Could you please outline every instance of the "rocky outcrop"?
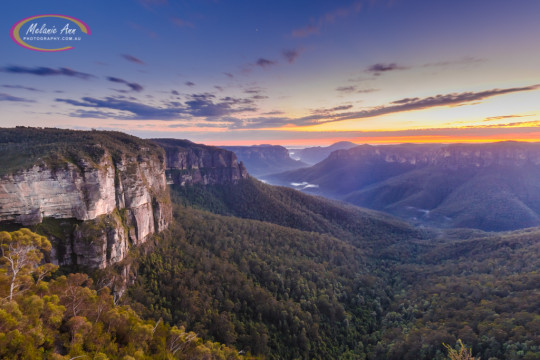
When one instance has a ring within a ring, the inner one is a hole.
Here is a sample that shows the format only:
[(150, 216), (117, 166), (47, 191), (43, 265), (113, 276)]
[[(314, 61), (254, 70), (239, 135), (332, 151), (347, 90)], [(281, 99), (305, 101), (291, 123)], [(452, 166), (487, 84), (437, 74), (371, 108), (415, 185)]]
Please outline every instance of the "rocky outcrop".
[[(149, 147), (139, 147), (137, 152), (117, 150), (125, 144), (112, 143), (117, 147), (112, 150), (100, 144), (91, 145), (100, 149), (100, 158), (96, 161), (82, 152), (77, 158), (54, 152), (35, 161), (32, 166), (0, 176), (0, 222), (18, 224), (36, 228), (50, 237), (54, 246), (51, 260), (61, 265), (80, 265), (95, 268), (103, 268), (124, 259), (130, 246), (144, 243), (151, 235), (166, 229), (171, 219), (171, 207), (166, 182), (164, 156), (162, 149), (153, 145)], [(114, 135), (109, 141), (115, 141)]]
[(199, 144), (195, 144), (187, 140), (167, 139), (152, 139), (155, 143), (164, 148), (166, 156), (167, 178), (168, 182), (173, 184), (182, 185), (200, 184), (207, 185), (233, 183), (237, 183), (240, 179), (245, 179), (249, 176), (246, 169), (243, 164), (238, 162), (236, 156), (233, 152), (218, 148)]

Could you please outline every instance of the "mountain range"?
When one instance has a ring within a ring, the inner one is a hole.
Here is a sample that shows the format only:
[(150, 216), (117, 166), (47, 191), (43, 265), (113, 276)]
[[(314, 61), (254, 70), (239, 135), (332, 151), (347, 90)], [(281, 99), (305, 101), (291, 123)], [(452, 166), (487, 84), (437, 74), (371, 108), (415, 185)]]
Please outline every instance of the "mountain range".
[(326, 159), (312, 167), (294, 170), (264, 178), (271, 183), (301, 188), (312, 193), (346, 201), (355, 205), (386, 212), (420, 224), (443, 227), (466, 227), (493, 231), (510, 230), (540, 225), (540, 186), (537, 180), (540, 175), (540, 143), (501, 142), (492, 144), (418, 145), (412, 144), (380, 146), (361, 145), (347, 150), (336, 150)]

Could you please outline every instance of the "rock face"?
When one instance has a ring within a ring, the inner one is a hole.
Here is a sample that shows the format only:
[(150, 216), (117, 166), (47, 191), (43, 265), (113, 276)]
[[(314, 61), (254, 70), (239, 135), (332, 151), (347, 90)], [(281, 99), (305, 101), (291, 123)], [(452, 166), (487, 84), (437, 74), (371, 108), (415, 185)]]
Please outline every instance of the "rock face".
[[(124, 145), (115, 143), (118, 147), (113, 151), (99, 143), (90, 145), (100, 149), (100, 160), (94, 161), (83, 152), (77, 157), (53, 153), (55, 162), (46, 157), (38, 159), (29, 167), (11, 172), (0, 177), (0, 224), (13, 223), (40, 229), (53, 240), (52, 261), (61, 265), (80, 265), (95, 268), (103, 268), (124, 259), (130, 246), (144, 243), (153, 234), (164, 230), (168, 225), (172, 215), (165, 174), (164, 154), (160, 148), (153, 146), (145, 148), (140, 146), (136, 153), (117, 150)], [(110, 134), (106, 134), (111, 142), (117, 140)], [(73, 132), (72, 136), (80, 136), (80, 132)]]
[(168, 182), (179, 185), (203, 184), (207, 185), (233, 183), (237, 183), (240, 179), (245, 179), (249, 176), (247, 171), (243, 164), (238, 162), (236, 156), (233, 152), (218, 148), (193, 143), (187, 140), (167, 139), (152, 139), (155, 143), (164, 148), (166, 156), (167, 178)]

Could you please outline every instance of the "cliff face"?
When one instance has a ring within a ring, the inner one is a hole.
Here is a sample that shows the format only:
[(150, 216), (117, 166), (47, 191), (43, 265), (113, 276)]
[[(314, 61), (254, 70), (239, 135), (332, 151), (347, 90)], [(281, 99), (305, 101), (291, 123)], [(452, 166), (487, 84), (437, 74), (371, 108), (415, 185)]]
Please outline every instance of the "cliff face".
[[(16, 223), (40, 229), (50, 237), (54, 246), (51, 256), (53, 262), (63, 265), (75, 264), (96, 268), (103, 268), (124, 259), (130, 246), (144, 243), (152, 234), (165, 230), (171, 218), (171, 207), (166, 185), (164, 156), (162, 150), (155, 146), (147, 148), (132, 144), (138, 148), (137, 152), (113, 150), (99, 143), (88, 146), (98, 149), (99, 156), (89, 157), (84, 151), (76, 156), (71, 153), (66, 154), (55, 152), (36, 160), (32, 165), (0, 176), (0, 223)], [(74, 132), (65, 136), (80, 136)], [(124, 144), (115, 142), (118, 148)], [(114, 137), (108, 141), (117, 141)]]
[(167, 179), (169, 183), (181, 185), (202, 184), (206, 185), (215, 184), (235, 183), (242, 179), (246, 179), (249, 175), (243, 164), (238, 162), (235, 154), (226, 150), (214, 147), (196, 144), (186, 140), (166, 139), (153, 139), (154, 142), (164, 148), (165, 152), (167, 172)]
[(524, 166), (528, 164), (535, 165), (540, 165), (540, 146), (536, 144), (509, 142), (504, 142), (493, 144), (460, 144), (443, 146), (439, 145), (413, 145), (379, 146), (362, 145), (348, 150), (342, 150), (333, 152), (328, 159), (328, 163), (339, 161), (349, 161), (353, 162), (364, 161), (382, 161), (388, 163), (395, 163), (419, 166), (440, 166), (452, 169), (475, 167), (479, 168), (495, 166)]

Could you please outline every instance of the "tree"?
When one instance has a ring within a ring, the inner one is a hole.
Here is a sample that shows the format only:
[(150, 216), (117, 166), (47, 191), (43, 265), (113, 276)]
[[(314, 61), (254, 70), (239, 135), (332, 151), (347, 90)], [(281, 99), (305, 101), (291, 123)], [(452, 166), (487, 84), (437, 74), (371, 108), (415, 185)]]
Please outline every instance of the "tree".
[(472, 354), (472, 350), (466, 347), (461, 340), (462, 339), (458, 339), (457, 344), (458, 342), (459, 349), (457, 350), (453, 348), (446, 344), (443, 344), (448, 351), (448, 359), (451, 360), (477, 360), (478, 358), (473, 357)]
[(32, 282), (32, 275), (36, 273), (38, 282), (47, 274), (54, 270), (55, 266), (48, 264), (40, 265), (43, 255), (42, 251), (50, 251), (51, 245), (47, 238), (34, 233), (24, 228), (17, 231), (11, 232), (0, 232), (0, 249), (1, 253), (0, 264), (0, 277), (4, 277), (9, 285), (9, 294), (7, 297), (11, 302), (14, 296), (17, 292), (21, 291), (23, 286)]

